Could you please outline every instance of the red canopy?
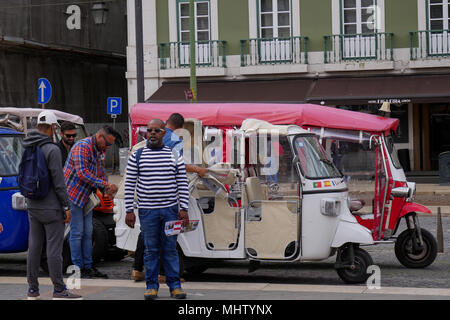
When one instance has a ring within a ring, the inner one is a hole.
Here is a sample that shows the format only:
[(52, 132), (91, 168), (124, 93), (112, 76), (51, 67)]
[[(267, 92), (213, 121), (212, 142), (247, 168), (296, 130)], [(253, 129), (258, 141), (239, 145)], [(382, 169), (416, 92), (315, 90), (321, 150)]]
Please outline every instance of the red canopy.
[(147, 125), (148, 121), (155, 118), (166, 121), (172, 113), (177, 112), (181, 114), (186, 118), (196, 118), (202, 121), (202, 125), (217, 126), (240, 126), (245, 119), (252, 118), (268, 121), (273, 124), (294, 124), (305, 127), (321, 127), (372, 132), (388, 132), (397, 129), (399, 119), (389, 118), (358, 112), (311, 104), (283, 104), (261, 103), (141, 103), (133, 106), (130, 115), (133, 128)]

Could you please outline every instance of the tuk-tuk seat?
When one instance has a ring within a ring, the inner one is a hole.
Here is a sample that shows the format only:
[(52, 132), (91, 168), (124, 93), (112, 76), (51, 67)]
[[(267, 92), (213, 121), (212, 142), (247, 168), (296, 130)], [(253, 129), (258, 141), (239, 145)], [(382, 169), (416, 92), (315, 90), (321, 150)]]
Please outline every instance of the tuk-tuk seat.
[(253, 201), (260, 201), (267, 200), (268, 198), (263, 189), (259, 178), (257, 177), (248, 177), (246, 180), (246, 189), (247, 193), (248, 203), (250, 203)]

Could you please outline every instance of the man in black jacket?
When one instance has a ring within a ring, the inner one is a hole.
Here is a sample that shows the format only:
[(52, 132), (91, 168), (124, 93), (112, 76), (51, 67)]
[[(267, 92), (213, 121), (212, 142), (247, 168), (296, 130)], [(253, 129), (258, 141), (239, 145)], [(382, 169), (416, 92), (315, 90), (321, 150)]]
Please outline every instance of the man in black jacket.
[(42, 199), (31, 199), (27, 198), (27, 204), (30, 228), (29, 239), (29, 245), (27, 259), (27, 279), (29, 287), (27, 296), (29, 300), (35, 300), (40, 299), (38, 277), (43, 243), (46, 239), (46, 250), (49, 273), (54, 287), (53, 299), (80, 299), (80, 296), (70, 292), (66, 287), (63, 281), (62, 266), (62, 250), (64, 238), (64, 223), (70, 222), (71, 218), (71, 212), (61, 163), (61, 153), (59, 148), (53, 141), (53, 137), (58, 124), (56, 117), (52, 111), (46, 110), (39, 114), (37, 122), (37, 130), (30, 130), (23, 144), (25, 148), (38, 145), (45, 159), (51, 182), (50, 189), (47, 195)]
[(61, 124), (61, 129), (60, 127), (61, 135), (61, 139), (58, 144), (59, 148), (60, 147), (62, 159), (62, 167), (64, 167), (67, 158), (69, 153), (75, 142), (75, 139), (77, 135), (76, 128), (74, 124), (70, 122), (66, 121)]

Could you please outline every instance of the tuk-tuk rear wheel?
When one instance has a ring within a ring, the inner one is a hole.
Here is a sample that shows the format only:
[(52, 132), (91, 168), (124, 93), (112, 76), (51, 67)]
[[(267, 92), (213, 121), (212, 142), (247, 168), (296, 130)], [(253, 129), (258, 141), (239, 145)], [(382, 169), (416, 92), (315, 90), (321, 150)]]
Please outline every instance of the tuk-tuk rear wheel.
[[(353, 284), (364, 283), (370, 275), (366, 272), (368, 267), (373, 264), (373, 260), (368, 252), (360, 248), (354, 248), (354, 268), (350, 267), (350, 266), (339, 268), (336, 270), (339, 276), (345, 283), (349, 284)], [(347, 260), (349, 255), (348, 248), (342, 253), (342, 260), (343, 262)]]
[(418, 241), (415, 229), (408, 229), (404, 231), (399, 235), (395, 244), (395, 254), (397, 258), (401, 264), (408, 268), (424, 268), (433, 263), (437, 255), (437, 243), (434, 237), (428, 230), (421, 228), (421, 233), (423, 241), (423, 248), (420, 252), (413, 250), (413, 241)]

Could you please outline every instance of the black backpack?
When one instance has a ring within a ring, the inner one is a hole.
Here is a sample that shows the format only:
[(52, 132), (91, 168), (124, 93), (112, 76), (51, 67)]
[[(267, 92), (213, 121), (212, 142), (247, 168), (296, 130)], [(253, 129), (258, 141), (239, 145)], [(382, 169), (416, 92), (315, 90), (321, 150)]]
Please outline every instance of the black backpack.
[(42, 145), (53, 142), (47, 141), (42, 143), (26, 148), (23, 154), (19, 167), (19, 173), (17, 177), (20, 192), (25, 198), (37, 200), (42, 199), (49, 193), (51, 183), (51, 176), (50, 176), (45, 158), (40, 148)]

